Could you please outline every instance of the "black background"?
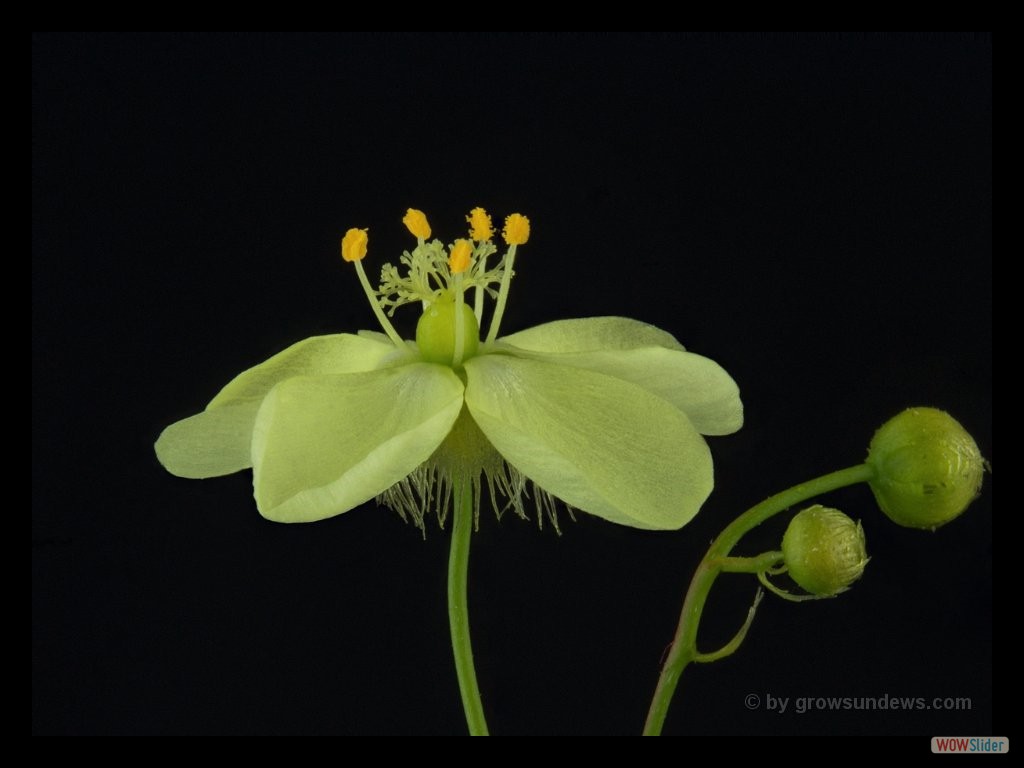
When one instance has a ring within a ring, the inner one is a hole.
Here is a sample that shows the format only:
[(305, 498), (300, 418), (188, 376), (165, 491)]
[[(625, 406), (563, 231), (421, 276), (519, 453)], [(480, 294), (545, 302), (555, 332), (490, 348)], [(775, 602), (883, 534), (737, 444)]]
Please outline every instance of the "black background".
[[(282, 526), (261, 519), (252, 500), (250, 473), (200, 482), (173, 478), (159, 466), (150, 447), (164, 425), (199, 410), (232, 375), (307, 335), (376, 327), (355, 276), (337, 255), (338, 237), (350, 226), (370, 227), (370, 274), (410, 244), (399, 218), (408, 206), (422, 208), (445, 241), (460, 235), (470, 207), (529, 214), (534, 231), (518, 262), (505, 333), (557, 318), (617, 314), (652, 322), (725, 365), (741, 386), (748, 419), (741, 433), (711, 440), (718, 487), (699, 517), (679, 532), (643, 533), (582, 515), (559, 536), (523, 521), (485, 516), (472, 547), (470, 603), (480, 682), (493, 733), (506, 734), (625, 734), (639, 732), (686, 584), (707, 543), (742, 509), (795, 482), (860, 461), (874, 428), (906, 405), (935, 405), (959, 417), (991, 459), (991, 37), (983, 35), (212, 35), (38, 35), (33, 38), (33, 732), (40, 734), (457, 734), (465, 732), (448, 643), (444, 591), (448, 535), (431, 526), (427, 536), (372, 504), (318, 524)], [(880, 514), (862, 486), (826, 497), (865, 524), (872, 560), (863, 580), (838, 600), (796, 605), (767, 598), (741, 652), (719, 663), (686, 671), (665, 731), (679, 735), (992, 734), (992, 489), (988, 486), (966, 515), (934, 534), (899, 529)], [(766, 696), (971, 697), (971, 711), (769, 712)], [(736, 630), (755, 589), (750, 577), (722, 577), (705, 614), (702, 645), (709, 650)], [(743, 541), (744, 554), (777, 547), (782, 520)], [(407, 334), (416, 320), (411, 312), (398, 319)]]

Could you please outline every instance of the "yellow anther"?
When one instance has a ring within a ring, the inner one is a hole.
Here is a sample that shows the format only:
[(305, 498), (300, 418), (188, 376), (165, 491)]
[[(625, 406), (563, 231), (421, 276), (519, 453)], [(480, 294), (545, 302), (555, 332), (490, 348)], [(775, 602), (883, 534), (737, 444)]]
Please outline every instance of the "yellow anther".
[(470, 240), (460, 239), (456, 241), (451, 250), (449, 260), (449, 267), (453, 275), (465, 272), (470, 266), (471, 260), (471, 256), (473, 249)]
[(505, 224), (502, 235), (506, 243), (510, 245), (518, 245), (527, 243), (530, 233), (530, 224), (528, 218), (518, 213), (514, 213), (506, 217)]
[(409, 208), (403, 218), (403, 222), (410, 232), (419, 239), (424, 240), (428, 239), (431, 234), (431, 229), (424, 213), (420, 210)]
[(348, 262), (360, 261), (366, 256), (368, 239), (368, 229), (351, 228), (345, 234), (341, 241), (341, 254), (343, 259)]
[(481, 207), (477, 207), (472, 210), (466, 219), (470, 226), (470, 235), (471, 239), (479, 242), (488, 241), (493, 237), (494, 231), (491, 216)]

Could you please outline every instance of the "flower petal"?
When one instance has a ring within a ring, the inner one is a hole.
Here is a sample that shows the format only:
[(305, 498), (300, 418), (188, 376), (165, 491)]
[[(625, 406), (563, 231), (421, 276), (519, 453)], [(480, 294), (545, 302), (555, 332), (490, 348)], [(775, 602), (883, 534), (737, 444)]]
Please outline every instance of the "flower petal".
[(158, 438), (155, 448), (159, 460), (171, 474), (189, 478), (204, 478), (232, 473), (250, 467), (252, 427), (261, 402), (274, 385), (286, 379), (297, 376), (365, 371), (388, 365), (397, 352), (394, 345), (349, 334), (338, 334), (308, 338), (291, 346), (262, 363), (239, 374), (209, 403), (206, 410), (168, 426)]
[(156, 454), (162, 465), (173, 474), (185, 478), (199, 479), (229, 474), (251, 467), (250, 450), (252, 427), (258, 403), (249, 406), (230, 406), (203, 412), (171, 424), (160, 435), (155, 445)]
[(358, 330), (357, 335), (361, 338), (377, 341), (392, 347), (394, 346), (390, 338), (384, 332), (369, 330)]
[(599, 373), (504, 355), (491, 354), (473, 358), (464, 365), (467, 376), (466, 403), (473, 418), (493, 445), (512, 465), (543, 488), (574, 507), (617, 523), (648, 529), (676, 529), (692, 519), (713, 488), (713, 469), (709, 449), (684, 414), (666, 401), (633, 384)]
[(620, 350), (654, 346), (677, 350), (685, 349), (672, 335), (652, 325), (628, 318), (609, 316), (603, 317), (568, 319), (543, 324), (499, 339), (499, 343), (503, 342), (526, 350), (550, 353), (576, 353), (590, 351)]
[(525, 351), (506, 346), (503, 350), (515, 355), (571, 367), (588, 369), (633, 383), (666, 400), (684, 412), (698, 432), (707, 435), (725, 435), (737, 431), (743, 425), (743, 408), (737, 384), (722, 367), (708, 358), (689, 352), (657, 346), (629, 349), (560, 354)]
[(350, 334), (337, 334), (307, 338), (289, 347), (260, 364), (241, 373), (228, 383), (208, 405), (207, 409), (254, 400), (258, 402), (278, 383), (291, 377), (361, 372), (374, 370), (385, 366), (391, 356), (399, 352), (392, 343)]
[(404, 478), (432, 454), (449, 432), (463, 405), (463, 383), (446, 367), (424, 363), (363, 373), (295, 378), (277, 385), (261, 404), (251, 439), (256, 503), (263, 517), (282, 522), (314, 521), (342, 513), (370, 499)]

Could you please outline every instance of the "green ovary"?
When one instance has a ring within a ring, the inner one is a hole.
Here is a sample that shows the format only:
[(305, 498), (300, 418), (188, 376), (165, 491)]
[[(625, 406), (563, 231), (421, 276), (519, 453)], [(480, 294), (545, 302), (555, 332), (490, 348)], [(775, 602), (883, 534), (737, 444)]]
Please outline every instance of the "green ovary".
[[(416, 333), (416, 343), (425, 361), (451, 366), (455, 350), (455, 327), (456, 309), (454, 301), (440, 301), (432, 304), (424, 311), (418, 323)], [(479, 327), (472, 309), (464, 303), (462, 307), (463, 329), (463, 339), (461, 359), (463, 361), (476, 355), (479, 344)]]

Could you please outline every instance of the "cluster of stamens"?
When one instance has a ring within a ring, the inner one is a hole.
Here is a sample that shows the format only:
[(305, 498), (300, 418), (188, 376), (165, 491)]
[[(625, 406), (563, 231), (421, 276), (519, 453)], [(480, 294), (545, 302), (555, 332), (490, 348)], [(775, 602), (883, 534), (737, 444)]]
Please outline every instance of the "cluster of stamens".
[[(409, 208), (402, 222), (417, 239), (417, 247), (402, 254), (397, 265), (383, 264), (379, 289), (372, 289), (361, 263), (367, 254), (368, 230), (349, 228), (340, 244), (343, 260), (352, 262), (381, 327), (399, 349), (408, 348), (389, 320), (399, 306), (420, 303), (423, 311), (417, 328), (416, 345), (424, 361), (459, 368), (465, 360), (476, 354), (480, 345), (495, 341), (507, 300), (517, 246), (524, 244), (530, 236), (530, 221), (518, 212), (507, 217), (501, 236), (508, 247), (492, 267), (487, 260), (498, 252), (491, 218), (483, 208), (474, 208), (466, 218), (470, 236), (447, 245), (436, 239), (431, 240), (431, 228), (423, 212)], [(426, 514), (434, 510), (443, 526), (448, 507), (466, 485), (473, 498), (474, 515), (478, 520), (481, 495), (485, 483), (497, 516), (509, 509), (526, 518), (524, 499), (533, 498), (539, 524), (547, 516), (557, 528), (554, 497), (534, 484), (501, 457), (464, 408), (449, 435), (428, 461), (377, 499), (423, 528)], [(490, 297), (494, 306), (486, 339), (480, 339), (485, 297)], [(466, 302), (469, 290), (474, 292), (471, 306)], [(498, 504), (499, 496), (508, 499), (505, 505)]]
[[(485, 295), (496, 302), (485, 344), (496, 340), (507, 297), (517, 245), (527, 242), (530, 231), (529, 219), (517, 213), (507, 216), (502, 236), (508, 247), (495, 266), (488, 266), (488, 259), (498, 251), (492, 240), (494, 233), (491, 218), (483, 208), (474, 208), (466, 218), (469, 225), (469, 238), (456, 240), (446, 247), (439, 239), (430, 240), (431, 228), (423, 212), (409, 208), (402, 222), (417, 239), (417, 246), (400, 257), (398, 267), (387, 262), (382, 268), (380, 285), (377, 291), (371, 288), (361, 263), (367, 252), (368, 234), (366, 229), (350, 228), (342, 240), (341, 252), (344, 259), (354, 264), (365, 292), (383, 329), (397, 346), (404, 347), (404, 343), (389, 320), (397, 308), (407, 304), (420, 303), (424, 313), (417, 334), (417, 343), (427, 360), (459, 366), (479, 344), (479, 330), (482, 325)], [(466, 292), (474, 290), (472, 313), (475, 323), (469, 322), (465, 314)]]

